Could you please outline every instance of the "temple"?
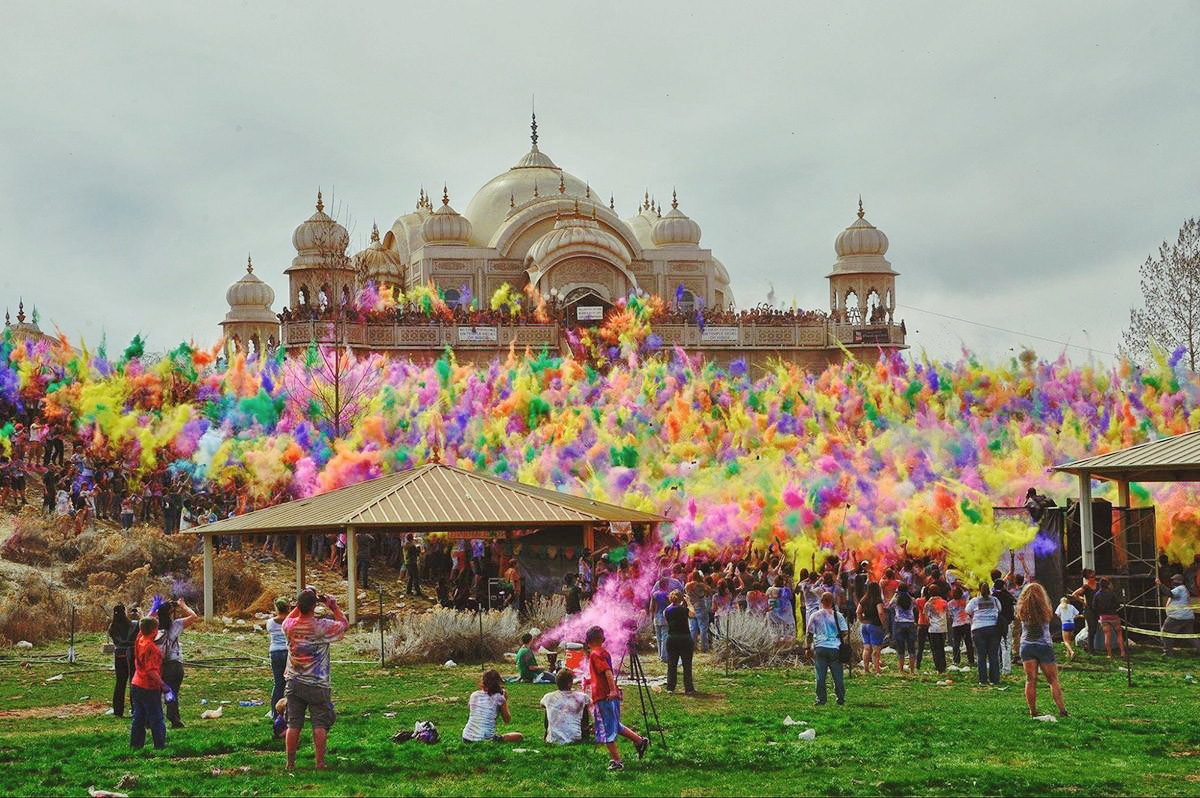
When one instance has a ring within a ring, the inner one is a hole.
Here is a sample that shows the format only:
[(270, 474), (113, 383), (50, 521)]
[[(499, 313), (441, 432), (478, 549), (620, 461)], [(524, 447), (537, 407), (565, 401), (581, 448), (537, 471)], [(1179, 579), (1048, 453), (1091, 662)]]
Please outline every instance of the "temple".
[[(701, 226), (683, 212), (675, 191), (666, 211), (647, 194), (632, 216), (621, 218), (611, 196), (605, 201), (586, 183), (563, 169), (538, 147), (536, 116), (532, 118), (530, 150), (510, 168), (485, 183), (459, 213), (445, 187), (438, 203), (421, 190), (413, 211), (401, 215), (382, 235), (376, 226), (367, 249), (349, 256), (349, 234), (326, 211), (319, 191), (315, 212), (293, 232), (296, 256), (288, 269), (288, 303), (278, 315), (271, 310), (273, 291), (248, 271), (227, 293), (230, 310), (221, 326), (229, 347), (249, 353), (281, 345), (291, 352), (317, 343), (419, 359), (438, 358), (448, 346), (462, 362), (502, 356), (511, 349), (568, 353), (574, 332), (599, 325), (623, 299), (633, 294), (660, 296), (667, 309), (651, 323), (660, 342), (725, 364), (739, 357), (759, 366), (776, 359), (818, 368), (852, 354), (873, 359), (879, 351), (905, 348), (905, 328), (894, 319), (896, 273), (885, 258), (888, 238), (866, 220), (860, 199), (857, 219), (835, 239), (836, 262), (829, 273), (829, 311), (739, 310), (728, 269), (701, 242)], [(451, 311), (448, 315), (415, 312), (403, 305), (385, 313), (363, 313), (355, 300), (368, 284), (380, 292), (408, 292), (415, 286), (432, 286)], [(505, 286), (543, 304), (538, 315), (489, 312), (489, 299)]]

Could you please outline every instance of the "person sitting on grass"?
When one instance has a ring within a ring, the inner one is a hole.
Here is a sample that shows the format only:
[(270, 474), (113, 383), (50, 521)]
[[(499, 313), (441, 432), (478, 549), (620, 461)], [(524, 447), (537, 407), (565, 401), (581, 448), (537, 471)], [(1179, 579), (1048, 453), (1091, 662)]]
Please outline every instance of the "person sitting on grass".
[(468, 701), (469, 717), (462, 734), (463, 741), (468, 743), (488, 741), (503, 742), (520, 742), (524, 736), (518, 732), (509, 732), (501, 735), (496, 733), (496, 720), (498, 714), (506, 724), (511, 723), (511, 717), (507, 702), (507, 694), (498, 671), (490, 668), (481, 675), (480, 689), (471, 694)]
[(162, 698), (164, 691), (169, 701), (175, 698), (161, 676), (162, 655), (155, 640), (158, 630), (158, 619), (152, 615), (140, 620), (140, 632), (134, 644), (135, 673), (132, 679), (131, 699), (132, 703), (132, 722), (130, 736), (130, 744), (133, 749), (144, 748), (146, 729), (151, 731), (154, 749), (165, 749), (166, 729), (163, 713)]
[(650, 739), (621, 724), (620, 715), (622, 695), (612, 666), (611, 657), (604, 647), (605, 633), (601, 627), (593, 626), (586, 632), (585, 641), (589, 649), (588, 659), (591, 678), (591, 694), (595, 718), (595, 738), (597, 742), (606, 745), (610, 756), (609, 770), (618, 771), (624, 768), (617, 745), (617, 736), (623, 736), (634, 742), (639, 760), (643, 759), (650, 744)]
[(583, 719), (590, 702), (587, 694), (573, 690), (575, 675), (569, 668), (562, 668), (558, 673), (556, 679), (557, 689), (544, 694), (540, 702), (545, 710), (545, 742), (555, 744), (567, 744), (581, 741), (583, 733)]
[(527, 632), (522, 635), (521, 641), (522, 645), (516, 656), (516, 663), (520, 681), (526, 683), (533, 683), (541, 680), (545, 670), (536, 664), (536, 656), (531, 647), (533, 637), (531, 633)]
[(1059, 679), (1050, 630), (1050, 620), (1052, 613), (1048, 597), (1043, 587), (1035, 581), (1024, 588), (1016, 607), (1015, 618), (1021, 625), (1021, 638), (1019, 654), (1026, 675), (1025, 696), (1031, 717), (1037, 717), (1037, 676), (1039, 667), (1050, 686), (1053, 699), (1059, 711), (1059, 718), (1068, 716)]

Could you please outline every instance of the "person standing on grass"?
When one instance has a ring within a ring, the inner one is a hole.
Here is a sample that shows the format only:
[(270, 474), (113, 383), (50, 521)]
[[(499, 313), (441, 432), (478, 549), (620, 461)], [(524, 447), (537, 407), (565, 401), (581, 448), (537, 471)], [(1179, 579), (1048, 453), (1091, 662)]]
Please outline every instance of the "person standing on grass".
[(916, 650), (915, 605), (906, 583), (901, 582), (897, 588), (896, 593), (891, 604), (893, 610), (894, 622), (892, 633), (893, 645), (898, 655), (899, 672), (904, 674), (906, 653), (912, 656), (913, 666), (915, 671)]
[(951, 644), (953, 651), (953, 659), (955, 666), (961, 666), (961, 651), (965, 642), (967, 661), (969, 667), (975, 667), (975, 654), (971, 631), (971, 620), (965, 609), (970, 598), (969, 592), (960, 584), (956, 583), (952, 589), (951, 599), (948, 603), (948, 609), (951, 625)]
[(593, 626), (586, 632), (585, 641), (589, 649), (588, 660), (591, 679), (591, 696), (594, 710), (596, 742), (606, 745), (610, 758), (608, 770), (619, 771), (624, 769), (617, 744), (617, 736), (623, 736), (634, 742), (638, 760), (643, 759), (650, 744), (650, 739), (623, 725), (620, 718), (622, 696), (611, 661), (611, 657), (604, 647), (605, 633), (601, 627)]
[(1059, 711), (1059, 718), (1068, 716), (1059, 679), (1050, 630), (1050, 620), (1052, 613), (1048, 597), (1043, 587), (1035, 581), (1024, 587), (1016, 608), (1015, 617), (1021, 628), (1019, 654), (1025, 673), (1025, 697), (1031, 717), (1037, 717), (1037, 675), (1040, 668), (1050, 686), (1053, 699)]
[(1076, 657), (1076, 651), (1073, 645), (1074, 641), (1075, 620), (1080, 614), (1071, 602), (1069, 598), (1064, 596), (1055, 610), (1055, 614), (1060, 618), (1063, 643), (1068, 655), (1068, 663)]
[(980, 595), (967, 602), (966, 612), (971, 619), (971, 628), (978, 666), (978, 678), (980, 686), (1000, 685), (1000, 631), (998, 626), (1000, 609), (1000, 602), (991, 594), (991, 587), (985, 582), (980, 584)]
[(163, 716), (162, 699), (164, 691), (168, 698), (173, 698), (170, 688), (163, 680), (161, 674), (162, 654), (155, 642), (158, 626), (158, 619), (151, 616), (141, 620), (139, 634), (134, 645), (134, 658), (136, 670), (132, 680), (131, 700), (132, 706), (132, 720), (130, 736), (130, 748), (139, 749), (144, 747), (146, 730), (150, 729), (154, 749), (164, 749), (166, 741), (166, 730)]
[(1111, 580), (1103, 577), (1099, 582), (1099, 589), (1094, 596), (1093, 605), (1103, 632), (1104, 643), (1108, 658), (1113, 659), (1113, 640), (1116, 639), (1119, 654), (1122, 659), (1126, 656), (1124, 639), (1121, 627), (1120, 610), (1122, 605), (1112, 586)]
[(883, 621), (886, 616), (881, 588), (878, 582), (871, 581), (867, 585), (864, 596), (859, 603), (858, 616), (861, 621), (861, 631), (864, 645), (863, 649), (862, 662), (865, 673), (869, 674), (873, 672), (878, 675), (882, 673)]
[(1099, 619), (1094, 606), (1094, 599), (1098, 588), (1096, 575), (1093, 569), (1084, 569), (1082, 573), (1083, 584), (1070, 595), (1073, 600), (1083, 603), (1087, 634), (1083, 642), (1084, 647), (1089, 653), (1094, 655), (1098, 653), (1100, 636), (1101, 635)]
[(126, 689), (133, 675), (133, 650), (138, 632), (138, 624), (129, 621), (124, 604), (117, 604), (114, 608), (112, 621), (108, 630), (109, 636), (114, 648), (114, 660), (115, 680), (112, 703), (112, 709), (114, 717), (124, 717)]
[[(288, 769), (293, 770), (306, 713), (311, 714), (316, 769), (324, 770), (327, 734), (337, 718), (331, 694), (329, 645), (342, 638), (348, 626), (348, 620), (332, 595), (319, 596), (314, 588), (306, 587), (298, 596), (297, 605), (281, 624), (288, 640), (289, 654), (285, 673), (286, 683), (285, 688), (287, 723), (285, 742)], [(319, 601), (333, 613), (333, 618), (317, 618), (314, 609)]]
[(940, 586), (935, 584), (929, 587), (930, 593), (924, 608), (929, 625), (927, 635), (935, 668), (939, 675), (944, 674), (946, 670), (946, 659), (945, 646), (948, 627), (948, 604), (942, 596)]
[(827, 704), (827, 693), (826, 680), (828, 671), (832, 669), (837, 705), (845, 705), (845, 691), (842, 662), (839, 655), (841, 642), (848, 633), (848, 626), (845, 618), (834, 606), (834, 595), (830, 592), (824, 592), (820, 599), (821, 609), (814, 613), (809, 620), (807, 630), (807, 650), (815, 662), (816, 674), (816, 705), (821, 706)]
[[(1166, 616), (1161, 631), (1165, 634), (1192, 634), (1195, 614), (1190, 603), (1190, 597), (1183, 574), (1176, 574), (1171, 578), (1169, 596), (1165, 605)], [(1163, 655), (1168, 657), (1176, 645), (1177, 639), (1163, 636)], [(1195, 650), (1200, 650), (1200, 639), (1194, 637), (1186, 642)]]
[(287, 638), (282, 625), (290, 610), (289, 602), (283, 598), (277, 598), (274, 603), (275, 615), (267, 620), (266, 627), (269, 638), (269, 647), (268, 651), (273, 677), (273, 686), (271, 700), (271, 717), (273, 721), (276, 715), (275, 706), (284, 695), (285, 687), (285, 680), (284, 676), (287, 664), (289, 647)]
[(667, 630), (666, 644), (668, 657), (668, 665), (666, 689), (668, 693), (673, 693), (677, 683), (677, 667), (682, 662), (684, 689), (687, 695), (695, 695), (692, 667), (694, 652), (694, 641), (691, 635), (690, 624), (692, 612), (685, 602), (684, 594), (679, 590), (673, 590), (669, 596), (671, 603), (664, 613)]
[[(183, 631), (199, 619), (197, 614), (181, 596), (174, 604), (165, 603), (160, 606), (157, 613), (159, 627), (162, 633), (158, 643), (162, 656), (162, 678), (170, 688), (166, 705), (166, 716), (172, 728), (178, 729), (184, 726), (178, 709), (178, 695), (184, 676), (184, 669), (180, 638)], [(176, 619), (173, 612), (177, 609), (183, 613), (184, 617)]]

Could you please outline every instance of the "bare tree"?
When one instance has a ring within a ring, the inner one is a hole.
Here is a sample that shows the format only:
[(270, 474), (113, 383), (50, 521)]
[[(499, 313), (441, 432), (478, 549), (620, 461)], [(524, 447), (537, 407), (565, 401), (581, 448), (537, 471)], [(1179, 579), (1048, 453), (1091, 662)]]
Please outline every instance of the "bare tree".
[(300, 416), (309, 418), (333, 438), (340, 438), (354, 427), (369, 411), (372, 400), (380, 389), (383, 378), (383, 364), (380, 354), (357, 357), (348, 345), (329, 346), (313, 343), (304, 356), (290, 357), (284, 366), (283, 383), (288, 402), (296, 405), (295, 410)]
[(1189, 369), (1194, 372), (1197, 368), (1197, 356), (1200, 349), (1200, 219), (1192, 218), (1184, 222), (1175, 243), (1163, 242), (1156, 256), (1149, 256), (1140, 270), (1144, 309), (1131, 309), (1131, 322), (1122, 337), (1122, 352), (1137, 361), (1145, 363), (1154, 345), (1169, 353), (1181, 348), (1185, 350)]

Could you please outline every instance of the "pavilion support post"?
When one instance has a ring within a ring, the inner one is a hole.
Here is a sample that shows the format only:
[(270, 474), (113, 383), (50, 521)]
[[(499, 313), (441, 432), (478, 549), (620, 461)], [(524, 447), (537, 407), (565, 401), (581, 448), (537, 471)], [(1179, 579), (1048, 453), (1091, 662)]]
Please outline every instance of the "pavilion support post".
[(357, 552), (356, 531), (353, 527), (347, 527), (346, 533), (347, 580), (348, 588), (347, 614), (351, 625), (357, 622), (357, 596), (356, 573)]
[(593, 525), (589, 524), (584, 526), (583, 533), (583, 542), (584, 546), (589, 552), (593, 552), (595, 548), (595, 537)]
[(305, 554), (308, 542), (308, 536), (304, 534), (298, 534), (297, 536), (295, 556), (296, 560), (296, 590), (297, 596), (304, 588), (306, 583), (305, 560)]
[(1121, 507), (1132, 508), (1131, 497), (1130, 482), (1127, 480), (1121, 480), (1117, 482), (1118, 488), (1118, 501)]
[(203, 606), (205, 621), (212, 622), (214, 614), (214, 605), (213, 584), (214, 580), (213, 567), (213, 542), (211, 534), (204, 534), (203, 539), (203, 571), (204, 593)]
[(1079, 484), (1080, 498), (1079, 502), (1080, 514), (1080, 525), (1082, 568), (1095, 570), (1094, 537), (1092, 506), (1091, 480), (1089, 472), (1084, 472), (1079, 475)]

